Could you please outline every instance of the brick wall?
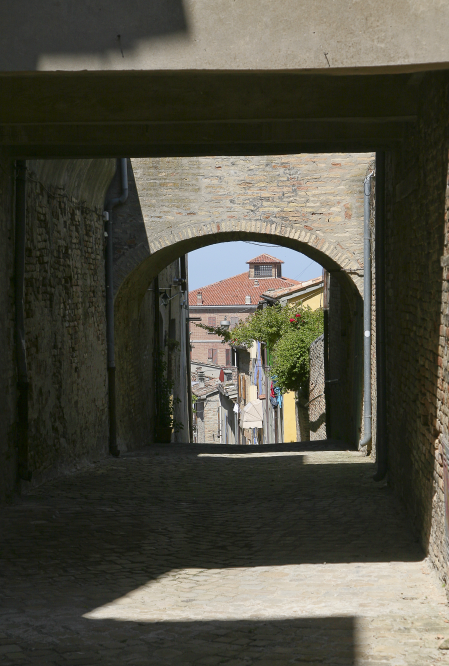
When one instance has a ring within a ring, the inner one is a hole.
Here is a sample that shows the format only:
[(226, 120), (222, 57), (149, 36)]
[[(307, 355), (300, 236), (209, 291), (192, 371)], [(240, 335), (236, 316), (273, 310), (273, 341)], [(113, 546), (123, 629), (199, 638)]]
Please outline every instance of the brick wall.
[[(104, 195), (114, 171), (114, 160), (41, 160), (27, 163), (27, 197), (25, 295), (24, 299), (25, 331), (29, 377), (29, 467), (33, 474), (31, 485), (70, 468), (82, 461), (104, 454), (107, 446), (107, 410), (105, 342), (104, 243), (102, 214)], [(10, 499), (17, 486), (16, 431), (17, 407), (16, 382), (16, 354), (14, 338), (14, 163), (5, 160), (0, 163), (0, 185), (2, 205), (0, 209), (0, 306), (4, 315), (0, 321), (0, 400), (2, 416), (0, 423), (0, 499)], [(31, 484), (22, 481), (22, 491)]]
[(387, 161), (386, 284), (387, 328), (387, 411), (389, 454), (389, 479), (395, 490), (406, 504), (424, 547), (442, 576), (446, 578), (447, 556), (444, 544), (444, 502), (442, 458), (443, 440), (448, 437), (449, 408), (448, 403), (448, 303), (447, 270), (440, 267), (441, 255), (448, 256), (448, 234), (445, 200), (448, 154), (447, 135), (448, 81), (445, 73), (436, 73), (425, 79), (420, 94), (422, 103), (417, 130), (410, 134), (402, 151), (389, 154)]
[(30, 387), (29, 394), (29, 463), (34, 483), (84, 458), (88, 459), (105, 453), (107, 446), (108, 418), (106, 366), (104, 257), (104, 239), (102, 215), (104, 194), (113, 172), (113, 160), (82, 160), (78, 161), (37, 161), (28, 163), (26, 260), (25, 271), (25, 333)]
[(201, 328), (195, 324), (201, 324), (209, 325), (209, 317), (215, 317), (216, 322), (215, 326), (219, 326), (221, 321), (226, 317), (230, 322), (232, 317), (241, 320), (246, 320), (250, 313), (246, 312), (226, 311), (215, 311), (211, 308), (207, 310), (204, 306), (204, 313), (197, 307), (190, 306), (190, 317), (201, 317), (201, 322), (190, 322), (190, 340), (192, 349), (191, 354), (192, 360), (202, 363), (206, 363), (211, 360), (209, 357), (209, 349), (215, 350), (215, 358), (214, 363), (221, 366), (225, 366), (230, 364), (232, 360), (227, 364), (226, 350), (228, 350), (230, 357), (231, 347), (229, 344), (222, 342), (222, 338)]

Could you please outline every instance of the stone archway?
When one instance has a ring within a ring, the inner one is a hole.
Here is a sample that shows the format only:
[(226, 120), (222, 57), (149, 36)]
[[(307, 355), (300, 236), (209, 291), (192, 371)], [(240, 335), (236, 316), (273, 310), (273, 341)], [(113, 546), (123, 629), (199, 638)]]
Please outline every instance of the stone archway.
[[(356, 344), (359, 334), (356, 323), (361, 315), (361, 294), (363, 282), (363, 179), (373, 156), (369, 154), (329, 154), (268, 157), (173, 158), (129, 160), (130, 191), (127, 204), (116, 209), (114, 225), (115, 271), (115, 315), (118, 392), (119, 439), (123, 447), (136, 448), (143, 437), (147, 438), (151, 392), (141, 389), (148, 382), (142, 374), (142, 347), (149, 339), (145, 331), (149, 324), (149, 288), (153, 279), (167, 266), (188, 252), (212, 244), (240, 240), (255, 240), (289, 247), (317, 261), (336, 278), (335, 283), (349, 304), (344, 311), (350, 320), (347, 347)], [(349, 439), (355, 442), (359, 409), (354, 409), (354, 400), (360, 400), (360, 391), (352, 389), (349, 411), (357, 413)], [(111, 193), (119, 185), (112, 182)], [(352, 351), (345, 355), (352, 362)]]
[(142, 264), (160, 269), (181, 253), (174, 247), (181, 243), (190, 251), (201, 246), (254, 234), (276, 243), (281, 239), (284, 244), (307, 254), (321, 263), (328, 261), (329, 270), (341, 270), (351, 275), (354, 283), (361, 293), (363, 266), (363, 179), (375, 156), (371, 153), (331, 153), (277, 156), (160, 158), (134, 159), (129, 162), (130, 193), (127, 205), (116, 210), (114, 229), (115, 267), (115, 293), (119, 292), (130, 274)]
[(122, 284), (115, 300), (115, 332), (116, 337), (118, 441), (120, 446), (126, 449), (138, 448), (151, 440), (149, 424), (152, 420), (152, 376), (147, 375), (150, 360), (147, 348), (152, 338), (152, 319), (154, 304), (150, 287), (153, 279), (168, 265), (187, 252), (213, 243), (235, 240), (248, 240), (267, 241), (295, 249), (318, 261), (336, 278), (335, 285), (342, 303), (340, 316), (345, 319), (347, 336), (344, 343), (341, 362), (348, 362), (347, 378), (339, 385), (341, 408), (334, 411), (347, 414), (346, 429), (339, 432), (339, 437), (356, 446), (360, 435), (361, 397), (361, 370), (362, 300), (349, 269), (343, 268), (321, 250), (308, 246), (303, 242), (274, 235), (235, 231), (218, 234), (205, 234), (163, 247), (138, 265)]

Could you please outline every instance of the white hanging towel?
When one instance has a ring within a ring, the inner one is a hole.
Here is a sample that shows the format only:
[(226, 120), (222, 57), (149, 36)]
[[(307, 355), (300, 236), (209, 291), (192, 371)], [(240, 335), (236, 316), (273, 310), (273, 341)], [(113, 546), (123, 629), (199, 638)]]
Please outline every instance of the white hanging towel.
[(242, 428), (263, 428), (263, 401), (259, 399), (250, 402), (243, 408), (242, 421)]

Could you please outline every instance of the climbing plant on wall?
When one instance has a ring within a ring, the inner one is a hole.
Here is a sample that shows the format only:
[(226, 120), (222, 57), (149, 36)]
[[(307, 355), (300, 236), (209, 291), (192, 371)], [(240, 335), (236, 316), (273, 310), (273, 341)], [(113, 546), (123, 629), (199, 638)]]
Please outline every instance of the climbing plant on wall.
[(200, 324), (198, 326), (210, 332), (221, 336), (224, 342), (249, 348), (255, 340), (264, 343), (270, 351), (272, 358), (271, 368), (273, 374), (277, 376), (277, 383), (282, 392), (301, 389), (303, 393), (308, 394), (309, 366), (309, 349), (311, 344), (323, 331), (323, 309), (313, 310), (301, 304), (289, 305), (277, 304), (257, 311), (230, 331), (221, 327), (213, 327)]

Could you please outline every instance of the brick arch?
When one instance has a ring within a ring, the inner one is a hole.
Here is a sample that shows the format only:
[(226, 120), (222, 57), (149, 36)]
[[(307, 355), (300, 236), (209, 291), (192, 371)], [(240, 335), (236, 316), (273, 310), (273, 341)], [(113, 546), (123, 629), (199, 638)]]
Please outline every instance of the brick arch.
[(198, 248), (225, 241), (225, 237), (232, 235), (231, 240), (256, 240), (261, 237), (268, 238), (270, 243), (287, 246), (309, 256), (324, 266), (331, 263), (330, 270), (335, 270), (335, 263), (341, 271), (360, 272), (363, 268), (358, 262), (354, 254), (340, 244), (336, 244), (306, 228), (299, 228), (276, 222), (266, 222), (258, 220), (244, 221), (231, 220), (223, 224), (202, 224), (197, 227), (192, 226), (175, 231), (162, 233), (149, 243), (150, 254), (153, 255), (172, 246), (186, 242), (190, 244), (194, 238), (207, 241), (199, 243)]
[(331, 154), (249, 157), (221, 157), (145, 159), (129, 160), (130, 195), (128, 205), (115, 211), (114, 244), (117, 248), (115, 267), (115, 294), (125, 293), (130, 282), (151, 279), (156, 273), (182, 254), (212, 243), (244, 239), (265, 240), (297, 250), (314, 259), (328, 269), (349, 273), (353, 277), (348, 281), (362, 293), (360, 275), (363, 265), (363, 180), (372, 154)]
[[(338, 275), (343, 288), (362, 294), (363, 284), (363, 268), (351, 251), (339, 244), (334, 244), (325, 238), (311, 231), (290, 227), (285, 224), (233, 220), (223, 224), (202, 224), (196, 227), (194, 225), (174, 231), (166, 230), (148, 242), (147, 248), (141, 244), (129, 251), (115, 266), (116, 310), (120, 322), (121, 310), (135, 309), (151, 282), (162, 269), (180, 256), (206, 246), (223, 242), (251, 240), (284, 246), (304, 254), (323, 266), (327, 270)], [(127, 316), (133, 316), (130, 311)]]

